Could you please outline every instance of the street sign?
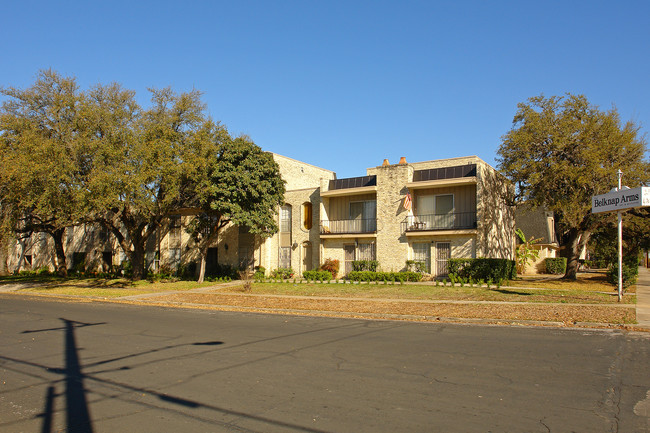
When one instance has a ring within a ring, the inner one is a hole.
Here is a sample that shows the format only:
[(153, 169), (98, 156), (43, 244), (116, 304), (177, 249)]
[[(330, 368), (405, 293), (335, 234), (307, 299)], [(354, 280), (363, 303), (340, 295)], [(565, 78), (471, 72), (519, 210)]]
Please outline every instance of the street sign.
[(626, 189), (621, 188), (608, 193), (592, 197), (592, 213), (598, 213), (616, 211), (620, 211), (637, 207), (650, 206), (650, 187), (636, 187), (638, 188)]

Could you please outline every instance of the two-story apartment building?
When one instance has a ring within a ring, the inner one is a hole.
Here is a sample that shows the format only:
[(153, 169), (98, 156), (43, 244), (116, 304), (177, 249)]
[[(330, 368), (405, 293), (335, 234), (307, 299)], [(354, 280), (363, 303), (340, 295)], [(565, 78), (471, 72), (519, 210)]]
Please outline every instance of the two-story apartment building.
[[(380, 166), (367, 169), (364, 177), (337, 179), (335, 172), (273, 153), (286, 184), (285, 203), (277, 210), (279, 232), (266, 240), (247, 232), (246, 227), (226, 226), (220, 233), (219, 238), (209, 250), (206, 269), (208, 274), (220, 264), (241, 268), (264, 267), (267, 271), (290, 267), (300, 275), (307, 270), (316, 269), (326, 259), (338, 259), (341, 265), (340, 275), (348, 273), (354, 260), (378, 260), (381, 270), (403, 270), (408, 259), (424, 262), (428, 272), (436, 276), (447, 275), (447, 260), (451, 257), (489, 257), (510, 258), (514, 257), (514, 211), (506, 204), (510, 188), (508, 181), (477, 156), (409, 163), (403, 159), (397, 164), (390, 164), (387, 160)], [(190, 208), (168, 217), (166, 225), (160, 228), (147, 246), (147, 266), (154, 271), (162, 266), (174, 268), (197, 260), (197, 252), (190, 235), (183, 229), (194, 215)], [(96, 227), (82, 226), (69, 229), (66, 255), (70, 268), (82, 261), (86, 267), (99, 270), (121, 263), (125, 256), (111, 236)], [(12, 270), (20, 267), (55, 267), (51, 243), (43, 234), (36, 234), (31, 240), (16, 244), (8, 256), (8, 268)]]
[(440, 277), (447, 274), (447, 260), (451, 257), (488, 257), (513, 258), (514, 211), (506, 205), (509, 186), (505, 179), (479, 157), (466, 157), (413, 163), (408, 163), (403, 159), (397, 164), (390, 164), (386, 159), (381, 166), (368, 169), (365, 177), (332, 180), (321, 183), (321, 256), (340, 260), (346, 273), (351, 270), (353, 260), (378, 260), (382, 269), (398, 271), (405, 268), (407, 259), (424, 262), (428, 272)]

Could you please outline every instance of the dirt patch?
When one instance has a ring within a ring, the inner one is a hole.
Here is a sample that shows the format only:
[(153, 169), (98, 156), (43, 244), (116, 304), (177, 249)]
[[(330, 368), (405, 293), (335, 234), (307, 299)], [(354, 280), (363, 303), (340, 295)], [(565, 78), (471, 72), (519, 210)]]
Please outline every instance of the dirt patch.
[(487, 319), (546, 321), (569, 323), (584, 322), (594, 322), (619, 324), (634, 323), (636, 319), (635, 306), (623, 307), (616, 306), (545, 304), (471, 303), (426, 303), (393, 301), (328, 299), (309, 299), (289, 297), (218, 294), (184, 293), (148, 298), (154, 302), (166, 302), (266, 309), (378, 314)]

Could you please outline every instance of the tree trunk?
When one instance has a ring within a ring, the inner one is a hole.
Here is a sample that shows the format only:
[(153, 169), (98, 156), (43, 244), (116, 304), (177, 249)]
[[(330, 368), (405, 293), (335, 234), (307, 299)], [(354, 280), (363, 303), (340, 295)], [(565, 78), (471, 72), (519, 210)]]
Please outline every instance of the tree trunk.
[(144, 264), (145, 260), (145, 242), (140, 239), (139, 242), (133, 242), (133, 250), (131, 253), (131, 261), (133, 272), (132, 279), (137, 281), (142, 279), (145, 274)]
[(577, 276), (577, 271), (579, 266), (580, 246), (581, 233), (576, 229), (570, 229), (569, 236), (566, 245), (561, 254), (561, 256), (567, 259), (565, 274), (562, 279), (572, 280), (576, 280)]
[(199, 274), (197, 282), (199, 283), (203, 283), (204, 281), (206, 265), (206, 255), (204, 255), (201, 251), (200, 258), (200, 263)]
[(67, 265), (65, 253), (64, 248), (65, 228), (59, 228), (61, 229), (56, 229), (49, 234), (53, 237), (56, 260), (56, 271), (58, 276), (63, 277), (67, 277)]

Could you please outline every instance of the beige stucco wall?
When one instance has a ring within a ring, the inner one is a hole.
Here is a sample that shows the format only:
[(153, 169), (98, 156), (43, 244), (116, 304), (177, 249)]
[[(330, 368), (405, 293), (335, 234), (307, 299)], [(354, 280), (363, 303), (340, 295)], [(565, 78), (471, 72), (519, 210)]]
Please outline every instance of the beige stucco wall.
[(477, 208), (478, 248), (477, 253), (478, 257), (503, 258), (514, 259), (515, 228), (514, 207), (507, 205), (512, 196), (512, 187), (505, 177), (483, 161), (479, 161), (477, 168)]

